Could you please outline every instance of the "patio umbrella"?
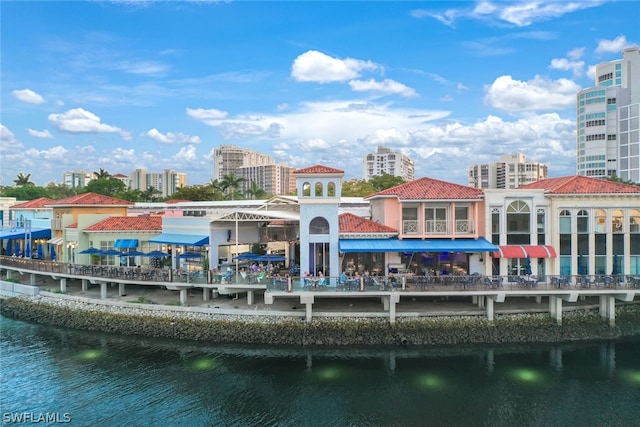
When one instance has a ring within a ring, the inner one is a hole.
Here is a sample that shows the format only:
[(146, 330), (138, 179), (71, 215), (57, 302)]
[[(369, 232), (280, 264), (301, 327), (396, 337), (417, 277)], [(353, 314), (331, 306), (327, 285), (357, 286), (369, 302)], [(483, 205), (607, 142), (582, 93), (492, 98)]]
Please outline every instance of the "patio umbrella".
[(525, 273), (526, 275), (530, 275), (532, 274), (531, 263), (531, 259), (529, 255), (528, 254), (525, 260)]
[(31, 245), (30, 241), (27, 241), (26, 244), (25, 253), (25, 257), (27, 258), (31, 258)]
[(234, 260), (254, 260), (261, 255), (250, 252), (243, 252), (234, 257)]
[(618, 260), (618, 255), (616, 254), (614, 254), (613, 259), (613, 266), (611, 275), (617, 275), (621, 273), (619, 273)]
[(19, 256), (20, 254), (20, 245), (19, 241), (16, 240), (15, 243), (15, 253), (14, 251), (15, 256)]
[(125, 252), (120, 254), (121, 257), (131, 257), (142, 256), (146, 256), (146, 254), (142, 252), (134, 250), (133, 251)]
[(101, 251), (98, 249), (93, 247), (89, 247), (89, 248), (79, 252), (79, 254), (99, 254)]
[(56, 249), (55, 251), (55, 245), (53, 244), (51, 244), (50, 251), (50, 258), (53, 262), (54, 261), (57, 259)]
[(44, 259), (43, 245), (40, 242), (37, 247), (37, 258), (40, 259)]
[(195, 258), (199, 258), (203, 256), (202, 254), (195, 252), (188, 252), (190, 251), (182, 253), (181, 254), (177, 256), (177, 258), (186, 259)]
[(97, 253), (97, 255), (102, 256), (119, 256), (123, 253), (115, 249), (108, 249), (110, 250), (101, 251)]
[(159, 258), (162, 257), (166, 257), (170, 256), (170, 254), (159, 250), (156, 250), (149, 252), (142, 255), (142, 256), (151, 257), (155, 257)]
[(282, 262), (286, 260), (284, 256), (276, 254), (265, 254), (255, 258), (256, 261), (265, 262)]

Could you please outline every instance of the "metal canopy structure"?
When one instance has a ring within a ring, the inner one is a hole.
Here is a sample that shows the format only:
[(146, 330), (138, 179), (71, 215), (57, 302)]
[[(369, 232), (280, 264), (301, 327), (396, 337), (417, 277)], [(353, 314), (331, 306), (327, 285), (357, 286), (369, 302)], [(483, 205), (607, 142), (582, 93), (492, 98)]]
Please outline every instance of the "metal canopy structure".
[(246, 222), (267, 222), (275, 220), (286, 220), (299, 221), (300, 217), (298, 212), (278, 211), (271, 211), (253, 210), (251, 211), (239, 210), (218, 217), (213, 219), (212, 223)]

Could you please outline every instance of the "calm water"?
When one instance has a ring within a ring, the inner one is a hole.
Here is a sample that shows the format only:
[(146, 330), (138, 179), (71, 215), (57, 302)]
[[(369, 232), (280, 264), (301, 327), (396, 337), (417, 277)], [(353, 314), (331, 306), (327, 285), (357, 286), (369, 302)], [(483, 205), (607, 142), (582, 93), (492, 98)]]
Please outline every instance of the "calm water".
[(408, 348), (378, 349), (316, 349), (221, 346), (115, 336), (58, 329), (0, 318), (2, 329), (0, 374), (2, 383), (0, 397), (3, 423), (20, 416), (34, 419), (57, 416), (60, 421), (71, 420), (67, 425), (94, 426), (497, 426), (640, 426), (640, 341), (589, 345), (443, 349), (435, 350)]

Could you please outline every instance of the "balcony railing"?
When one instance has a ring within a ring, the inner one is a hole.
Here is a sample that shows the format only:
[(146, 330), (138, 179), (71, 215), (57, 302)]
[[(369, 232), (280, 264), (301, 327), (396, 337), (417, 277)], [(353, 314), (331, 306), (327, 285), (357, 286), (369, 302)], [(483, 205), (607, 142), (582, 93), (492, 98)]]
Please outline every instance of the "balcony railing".
[(456, 234), (475, 234), (475, 222), (472, 220), (456, 220)]
[(418, 220), (404, 220), (403, 223), (403, 234), (411, 234), (415, 235), (419, 234)]
[(447, 220), (426, 220), (426, 230), (428, 234), (449, 234), (449, 224)]

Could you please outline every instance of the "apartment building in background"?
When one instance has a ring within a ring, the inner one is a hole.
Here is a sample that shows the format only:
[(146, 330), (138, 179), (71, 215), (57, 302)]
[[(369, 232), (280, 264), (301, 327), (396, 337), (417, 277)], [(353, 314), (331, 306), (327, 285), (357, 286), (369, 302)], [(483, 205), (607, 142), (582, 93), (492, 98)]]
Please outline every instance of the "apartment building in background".
[(580, 91), (577, 95), (576, 115), (577, 131), (577, 167), (576, 174), (595, 177), (605, 177), (616, 176), (626, 181), (640, 182), (640, 47), (631, 47), (623, 50), (621, 59), (596, 65), (595, 86)]
[(222, 181), (224, 176), (231, 175), (240, 176), (240, 168), (250, 166), (275, 165), (274, 159), (270, 156), (253, 150), (247, 149), (232, 145), (222, 145), (214, 149), (213, 180)]
[(408, 156), (400, 152), (394, 152), (389, 148), (378, 146), (376, 152), (365, 155), (363, 161), (363, 179), (368, 182), (372, 177), (387, 174), (394, 176), (402, 177), (406, 181), (412, 181), (415, 177), (415, 162)]
[(187, 186), (187, 174), (174, 171), (166, 168), (163, 172), (148, 172), (144, 169), (137, 169), (129, 175), (129, 188), (134, 190), (145, 191), (151, 187), (158, 191), (158, 196), (163, 198), (168, 197), (177, 192), (179, 188)]
[(244, 166), (237, 169), (236, 176), (243, 178), (244, 180), (241, 191), (246, 195), (248, 190), (252, 188), (252, 183), (256, 183), (257, 187), (261, 189), (268, 195), (286, 195), (295, 193), (296, 189), (295, 184), (295, 179), (293, 175), (294, 168), (283, 164), (271, 164)]
[(63, 174), (63, 183), (66, 187), (73, 188), (82, 188), (86, 186), (91, 180), (95, 179), (95, 173), (78, 170), (73, 171), (65, 171)]
[(498, 162), (471, 165), (468, 169), (468, 183), (470, 187), (485, 189), (512, 189), (527, 184), (547, 178), (548, 174), (548, 166), (539, 162), (533, 162), (527, 161), (525, 155), (520, 153), (499, 156)]

